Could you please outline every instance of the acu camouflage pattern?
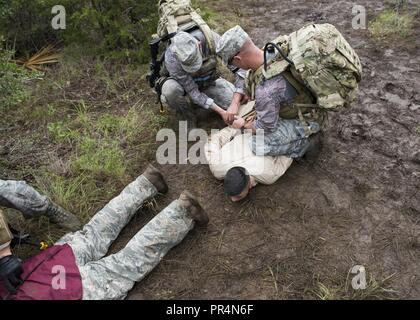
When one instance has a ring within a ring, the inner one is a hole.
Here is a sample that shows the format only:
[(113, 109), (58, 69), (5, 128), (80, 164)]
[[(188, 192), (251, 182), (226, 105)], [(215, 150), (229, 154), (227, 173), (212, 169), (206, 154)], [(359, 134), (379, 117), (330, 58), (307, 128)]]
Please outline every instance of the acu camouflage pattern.
[(144, 176), (140, 176), (123, 190), (120, 195), (113, 199), (87, 223), (81, 231), (65, 235), (57, 244), (69, 244), (73, 250), (82, 279), (83, 293), (83, 299), (87, 300), (108, 299), (124, 299), (131, 288), (155, 267), (167, 252), (174, 246), (180, 242), (194, 225), (193, 220), (187, 217), (185, 208), (181, 206), (177, 200), (173, 202), (153, 219), (129, 241), (126, 247), (117, 253), (105, 257), (111, 244), (118, 236), (120, 232), (143, 204), (157, 194), (157, 190)]
[[(160, 76), (166, 79), (170, 77), (177, 79), (179, 77), (183, 77), (183, 73), (186, 73), (192, 77), (195, 80), (202, 78), (209, 78), (205, 81), (196, 81), (205, 85), (210, 84), (220, 77), (220, 73), (218, 69), (217, 59), (215, 55), (210, 51), (208, 43), (209, 42), (201, 30), (197, 29), (190, 32), (190, 36), (191, 35), (203, 43), (203, 49), (202, 64), (201, 68), (197, 71), (193, 73), (188, 73), (182, 69), (179, 74), (173, 74), (168, 71), (168, 69), (177, 69), (176, 65), (181, 63), (174, 53), (170, 48), (175, 45), (173, 44), (166, 50), (165, 55), (165, 59), (161, 69)], [(214, 43), (216, 34), (211, 31), (212, 42)]]
[(309, 122), (305, 124), (297, 120), (288, 120), (280, 119), (274, 132), (264, 134), (263, 139), (261, 139), (262, 135), (257, 134), (252, 136), (250, 140), (250, 146), (254, 154), (261, 156), (278, 156), (283, 155), (294, 159), (297, 158), (301, 158), (306, 152), (309, 146), (309, 136), (316, 133), (320, 130), (320, 125), (315, 122)]
[(295, 88), (300, 93), (295, 101), (282, 108), (280, 117), (289, 119), (299, 117), (303, 119), (302, 115), (306, 114), (305, 119), (320, 121), (319, 117), (323, 118), (326, 111), (337, 110), (350, 104), (356, 96), (362, 72), (361, 64), (358, 56), (345, 39), (332, 24), (310, 24), (287, 36), (281, 36), (271, 42), (278, 44), (293, 62), (295, 66), (290, 66), (289, 63), (280, 58), (271, 60), (267, 71), (262, 67), (253, 72), (249, 72), (246, 83), (247, 89), (251, 96), (261, 81), (282, 74)]
[(241, 49), (247, 40), (250, 39), (247, 33), (239, 26), (235, 26), (224, 33), (220, 40), (217, 44), (216, 48), (216, 52), (222, 60), (225, 65), (228, 65), (229, 60), (231, 60), (235, 55), (239, 53)]
[(193, 9), (190, 0), (159, 0), (158, 5), (159, 20), (157, 32), (159, 37), (163, 38), (169, 34), (178, 32), (179, 31), (184, 31), (189, 30), (195, 26), (198, 26), (205, 36), (212, 56), (216, 56), (216, 50), (215, 43), (212, 36), (211, 30), (196, 10)]
[(13, 208), (20, 211), (26, 219), (37, 217), (46, 213), (49, 205), (49, 201), (47, 197), (40, 194), (33, 188), (24, 181), (4, 180), (0, 180), (0, 204), (1, 206)]
[(203, 95), (203, 98), (199, 95), (192, 97), (185, 94), (186, 92), (182, 85), (174, 79), (170, 79), (165, 82), (162, 88), (161, 102), (167, 106), (186, 117), (187, 119), (195, 116), (195, 111), (192, 106), (195, 104), (200, 106), (203, 105), (207, 110), (214, 103), (224, 109), (228, 108), (233, 97), (235, 89), (234, 85), (223, 78), (219, 78), (211, 85), (203, 87), (199, 86), (200, 92), (205, 94), (211, 100), (207, 101)]

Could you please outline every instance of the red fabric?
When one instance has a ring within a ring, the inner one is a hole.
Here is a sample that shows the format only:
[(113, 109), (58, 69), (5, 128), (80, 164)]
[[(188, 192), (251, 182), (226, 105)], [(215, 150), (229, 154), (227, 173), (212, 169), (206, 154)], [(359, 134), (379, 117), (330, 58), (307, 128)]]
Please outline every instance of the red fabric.
[[(17, 294), (8, 297), (8, 299), (17, 300), (82, 300), (82, 283), (80, 273), (75, 261), (75, 257), (72, 249), (68, 244), (53, 246), (28, 260), (23, 263), (23, 270), (22, 279), (26, 279), (24, 283), (19, 287)], [(0, 281), (0, 296), (3, 300), (9, 294), (3, 285)], [(57, 283), (58, 278), (60, 274), (64, 275), (61, 279), (66, 281), (58, 281), (58, 284), (64, 285), (60, 288), (53, 288), (53, 283)], [(65, 270), (65, 274), (52, 269), (57, 266), (60, 270)]]

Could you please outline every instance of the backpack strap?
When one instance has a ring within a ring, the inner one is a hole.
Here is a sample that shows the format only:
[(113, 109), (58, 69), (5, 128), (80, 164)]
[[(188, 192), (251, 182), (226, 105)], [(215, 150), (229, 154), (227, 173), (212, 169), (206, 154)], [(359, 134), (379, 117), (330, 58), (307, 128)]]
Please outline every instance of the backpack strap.
[(206, 39), (210, 53), (211, 57), (216, 55), (216, 46), (214, 38), (211, 30), (207, 24), (202, 18), (196, 11), (193, 11), (189, 14), (191, 15), (191, 19), (195, 22), (203, 33)]
[(168, 21), (166, 26), (168, 34), (176, 33), (178, 30), (178, 24), (176, 18), (172, 15), (171, 15), (167, 17)]

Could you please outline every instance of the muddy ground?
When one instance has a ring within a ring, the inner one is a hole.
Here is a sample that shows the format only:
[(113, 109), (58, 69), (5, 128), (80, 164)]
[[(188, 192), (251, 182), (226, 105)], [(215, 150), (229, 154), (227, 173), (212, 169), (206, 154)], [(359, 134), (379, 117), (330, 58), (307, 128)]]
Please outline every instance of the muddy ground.
[[(209, 3), (218, 10), (230, 10), (234, 8), (250, 22), (247, 30), (260, 46), (280, 34), (287, 34), (310, 22), (334, 24), (357, 51), (363, 64), (364, 74), (358, 98), (349, 109), (332, 116), (324, 136), (323, 150), (314, 164), (294, 164), (278, 182), (271, 186), (258, 186), (251, 201), (239, 204), (230, 203), (223, 194), (221, 182), (214, 180), (206, 166), (162, 166), (172, 191), (157, 202), (161, 208), (177, 196), (182, 189), (187, 188), (197, 192), (211, 218), (211, 223), (206, 230), (194, 230), (178, 247), (171, 251), (154, 272), (134, 288), (129, 299), (181, 298), (258, 299), (296, 299), (317, 297), (322, 283), (333, 298), (363, 297), (368, 298), (420, 298), (420, 182), (420, 136), (416, 130), (420, 122), (420, 68), (418, 22), (415, 27), (416, 33), (409, 39), (379, 44), (373, 41), (366, 30), (353, 30), (351, 26), (353, 4), (365, 5), (370, 18), (385, 8), (384, 1), (326, 1), (238, 0), (233, 1), (214, 1)], [(362, 265), (367, 269), (368, 291), (355, 293), (349, 283), (353, 277), (348, 272), (354, 265)], [(129, 228), (123, 233), (127, 241), (134, 231)], [(139, 218), (133, 225), (142, 224), (151, 217)]]
[[(156, 209), (143, 209), (124, 230), (112, 248), (113, 252), (121, 249), (138, 230), (185, 189), (195, 192), (211, 218), (208, 228), (193, 230), (182, 243), (171, 251), (151, 274), (133, 288), (127, 299), (284, 299), (321, 298), (420, 298), (420, 199), (419, 195), (420, 159), (420, 87), (419, 22), (414, 23), (415, 33), (407, 39), (376, 43), (365, 30), (355, 30), (351, 28), (353, 4), (365, 5), (369, 20), (385, 8), (385, 1), (333, 1), (235, 0), (231, 1), (207, 1), (208, 5), (220, 13), (235, 8), (235, 13), (249, 23), (246, 28), (259, 46), (281, 34), (287, 34), (310, 22), (335, 24), (357, 51), (363, 64), (364, 76), (358, 97), (351, 108), (331, 116), (323, 140), (323, 149), (314, 163), (294, 163), (284, 176), (273, 186), (258, 186), (249, 200), (236, 204), (230, 202), (223, 194), (222, 183), (216, 180), (205, 165), (172, 165), (158, 166), (164, 173), (170, 188), (169, 194), (157, 198)], [(368, 288), (364, 291), (354, 291), (350, 285), (352, 277), (348, 272), (354, 265), (363, 265), (367, 270)], [(27, 178), (14, 172), (14, 164), (10, 163), (10, 168), (0, 173), (7, 178)], [(136, 171), (131, 173), (133, 178), (144, 170), (146, 163), (140, 163)], [(8, 124), (10, 137), (14, 134), (14, 124)], [(111, 112), (120, 108), (116, 106), (100, 112)]]

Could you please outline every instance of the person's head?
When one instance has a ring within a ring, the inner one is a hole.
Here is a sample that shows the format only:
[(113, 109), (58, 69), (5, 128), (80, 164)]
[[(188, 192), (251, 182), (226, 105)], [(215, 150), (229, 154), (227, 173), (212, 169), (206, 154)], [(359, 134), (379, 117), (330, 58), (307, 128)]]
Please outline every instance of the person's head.
[(263, 63), (263, 53), (261, 49), (256, 46), (245, 31), (238, 25), (224, 33), (216, 48), (217, 53), (225, 65), (229, 64), (245, 70), (251, 69), (254, 70), (258, 69)]
[(245, 168), (241, 167), (232, 167), (227, 173), (224, 179), (224, 190), (226, 194), (230, 197), (232, 201), (237, 202), (243, 199), (248, 195), (250, 190), (252, 186), (251, 178)]
[(194, 73), (200, 70), (202, 66), (203, 60), (202, 56), (201, 49), (200, 41), (187, 32), (181, 31), (175, 35), (172, 39), (172, 44), (171, 49), (175, 54), (178, 59), (181, 63), (182, 68), (189, 73)]

